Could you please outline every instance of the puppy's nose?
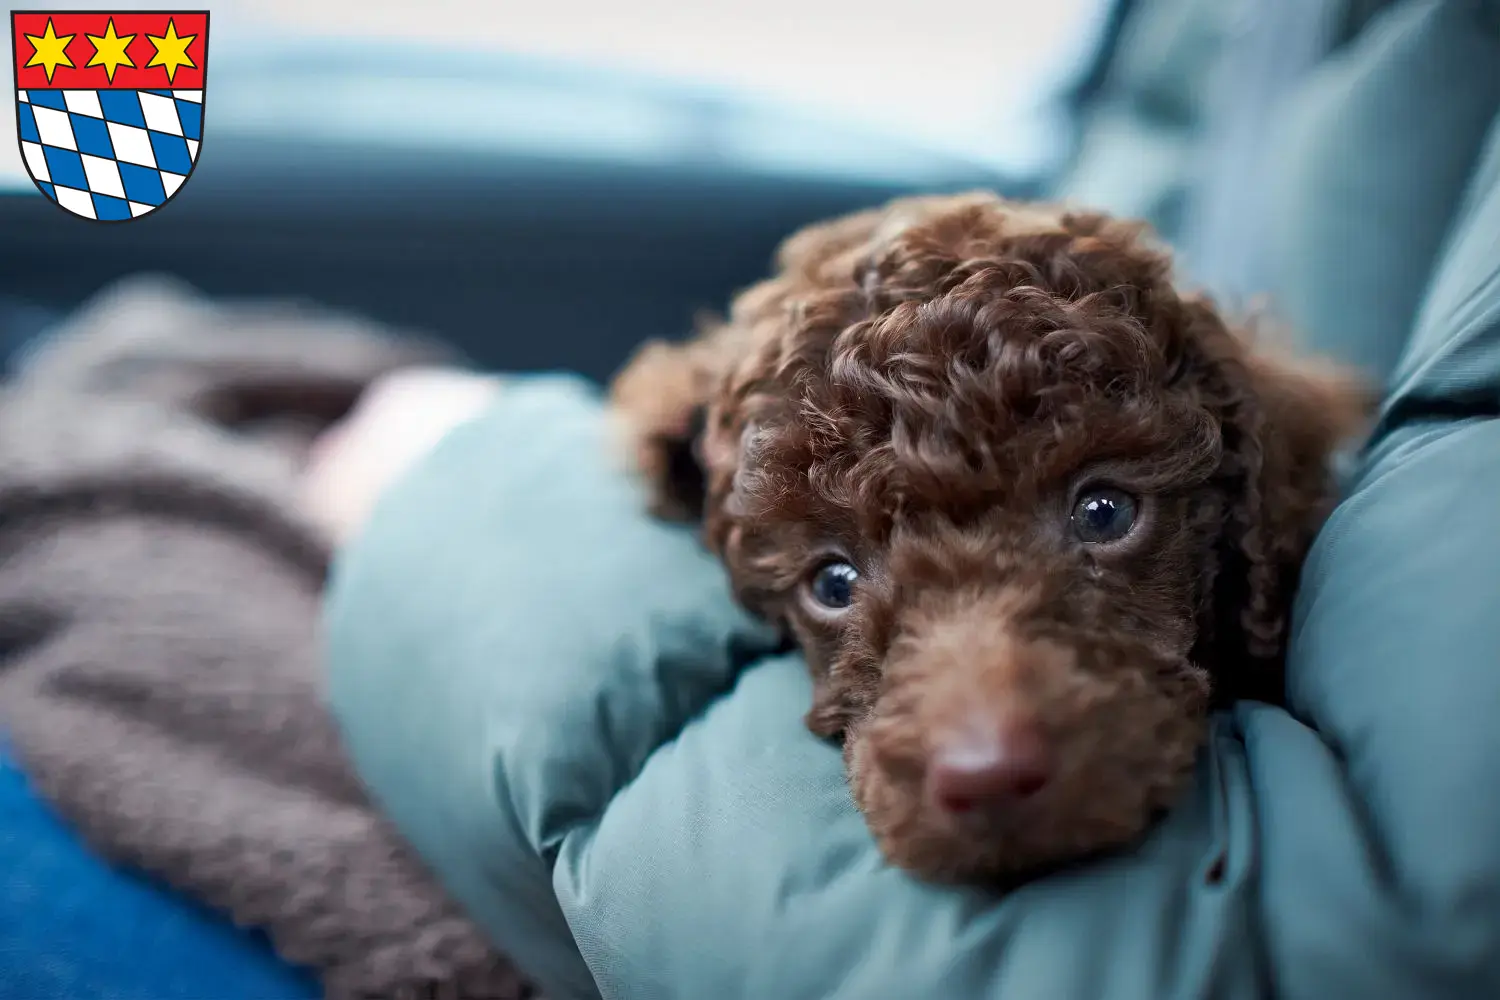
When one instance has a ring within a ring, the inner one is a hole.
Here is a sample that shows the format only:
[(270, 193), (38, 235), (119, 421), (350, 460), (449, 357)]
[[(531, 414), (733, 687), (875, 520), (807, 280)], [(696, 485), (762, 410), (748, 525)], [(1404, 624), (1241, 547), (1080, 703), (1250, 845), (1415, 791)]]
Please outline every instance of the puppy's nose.
[(929, 762), (926, 776), (927, 790), (937, 806), (951, 813), (966, 813), (981, 809), (1014, 805), (1039, 793), (1051, 779), (1051, 762), (1045, 738), (1034, 722), (1022, 718), (996, 719), (976, 719), (936, 746)]

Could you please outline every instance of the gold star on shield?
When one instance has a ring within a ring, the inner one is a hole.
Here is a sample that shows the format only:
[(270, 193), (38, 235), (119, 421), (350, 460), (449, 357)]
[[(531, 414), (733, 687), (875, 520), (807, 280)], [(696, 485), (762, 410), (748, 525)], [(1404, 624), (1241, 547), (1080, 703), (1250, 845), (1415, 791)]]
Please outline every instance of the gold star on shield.
[(104, 66), (108, 79), (112, 83), (114, 71), (122, 65), (135, 69), (135, 65), (125, 51), (136, 35), (132, 34), (121, 37), (116, 35), (112, 17), (107, 24), (104, 36), (85, 35), (96, 51), (85, 67)]
[(49, 84), (58, 65), (76, 68), (65, 50), (76, 35), (56, 36), (52, 21), (49, 17), (42, 36), (25, 35), (26, 39), (33, 46), (34, 52), (25, 67), (43, 66)]
[(183, 37), (177, 35), (174, 23), (170, 18), (164, 36), (153, 36), (148, 33), (146, 37), (157, 50), (145, 68), (161, 65), (166, 68), (170, 84), (174, 78), (178, 67), (197, 68), (185, 51), (196, 38), (196, 34)]

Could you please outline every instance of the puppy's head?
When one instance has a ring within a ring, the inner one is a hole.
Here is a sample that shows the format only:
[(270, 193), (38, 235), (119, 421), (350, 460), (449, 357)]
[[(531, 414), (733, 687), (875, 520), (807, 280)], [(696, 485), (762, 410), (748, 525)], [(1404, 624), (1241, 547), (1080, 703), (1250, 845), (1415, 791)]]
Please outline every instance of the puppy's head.
[(1093, 215), (1018, 207), (984, 195), (908, 201), (801, 233), (784, 248), (779, 275), (742, 296), (728, 322), (752, 345), (711, 403), (700, 453), (708, 474), (707, 529), (745, 602), (796, 633), (817, 676), (810, 726), (844, 738), (854, 794), (889, 859), (932, 878), (1007, 878), (1131, 841), (1176, 796), (1190, 772), (1215, 697), (1276, 697), (1287, 613), (1300, 562), (1330, 502), (1329, 453), (1364, 420), (1366, 395), (1348, 378), (1278, 362), (1231, 333), (1208, 304), (1177, 293), (1166, 260), (1134, 226)]

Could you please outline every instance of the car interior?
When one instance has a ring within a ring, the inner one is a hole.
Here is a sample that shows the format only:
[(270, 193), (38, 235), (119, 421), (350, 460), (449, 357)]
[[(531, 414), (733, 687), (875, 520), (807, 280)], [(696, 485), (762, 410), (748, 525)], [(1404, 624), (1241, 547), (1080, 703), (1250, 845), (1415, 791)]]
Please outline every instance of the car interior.
[[(898, 129), (875, 129), (758, 95), (522, 53), (472, 52), (435, 59), (425, 47), (376, 38), (241, 40), (224, 25), (214, 39), (202, 154), (184, 191), (168, 208), (122, 226), (69, 218), (39, 195), (16, 161), (0, 187), (0, 336), (18, 344), (117, 278), (141, 272), (169, 273), (211, 296), (301, 298), (444, 339), (485, 369), (566, 369), (604, 380), (645, 338), (686, 335), (699, 312), (721, 308), (733, 292), (765, 272), (779, 239), (808, 222), (911, 192), (990, 187), (1022, 198), (1039, 190), (1039, 180), (903, 139)], [(1059, 121), (1088, 96), (1095, 57), (1074, 66), (1044, 111)], [(1107, 46), (1122, 5), (1100, 4), (1097, 50)]]

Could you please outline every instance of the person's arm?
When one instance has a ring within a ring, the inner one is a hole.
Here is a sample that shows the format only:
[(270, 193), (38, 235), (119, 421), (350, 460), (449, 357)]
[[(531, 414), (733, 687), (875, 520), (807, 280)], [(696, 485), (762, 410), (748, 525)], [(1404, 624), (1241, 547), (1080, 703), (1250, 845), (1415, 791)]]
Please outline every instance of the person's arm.
[[(325, 619), (332, 702), (352, 755), (380, 804), (493, 938), (557, 998), (593, 996), (592, 978), (575, 944), (553, 883), (555, 858), (575, 833), (593, 827), (614, 794), (687, 719), (728, 686), (745, 658), (766, 649), (769, 637), (731, 603), (720, 571), (687, 531), (655, 523), (643, 515), (593, 390), (569, 378), (508, 381), (486, 415), (458, 427), (388, 492), (334, 567)], [(403, 403), (356, 415), (355, 444), (379, 451), (388, 412), (399, 424)]]
[(1002, 984), (1059, 998), (1192, 995), (1259, 996), (1264, 982), (1247, 928), (1253, 863), (1250, 786), (1241, 748), (1223, 726), (1192, 798), (1139, 853), (1029, 888), (998, 904), (986, 896), (927, 887), (883, 865), (846, 791), (839, 752), (802, 728), (809, 684), (798, 656), (771, 656), (776, 638), (736, 610), (720, 570), (687, 531), (648, 520), (618, 458), (600, 402), (576, 383), (516, 381), (485, 416), (455, 430), (384, 498), (337, 568), (327, 612), (332, 699), (356, 764), (389, 815), (499, 944), (556, 996), (777, 997), (980, 996)]
[(1500, 542), (1479, 499), (1500, 489), (1500, 424), (1450, 428), (1375, 463), (1368, 487), (1335, 518), (1310, 570), (1291, 676), (1302, 722), (1279, 710), (1251, 705), (1220, 721), (1193, 792), (1138, 851), (1035, 883), (1004, 899), (924, 886), (882, 864), (845, 790), (839, 754), (801, 729), (808, 685), (797, 657), (764, 658), (730, 683), (747, 655), (768, 650), (768, 638), (734, 609), (718, 571), (686, 533), (651, 522), (609, 456), (600, 405), (585, 393), (554, 383), (515, 386), (485, 417), (457, 430), (382, 503), (367, 531), (343, 559), (328, 612), (334, 703), (360, 770), (396, 823), (500, 944), (558, 996), (820, 998), (1032, 996), (1129, 999), (1180, 996), (1478, 996), (1497, 982), (1500, 803), (1481, 792), (1500, 781), (1500, 738), (1487, 719), (1500, 699), (1491, 608)]
[(1029, 997), (1069, 1000), (1224, 997), (1476, 998), (1500, 995), (1500, 733), (1492, 720), (1499, 701), (1500, 540), (1490, 508), (1500, 485), (1500, 320), (1500, 134), (1496, 134), (1438, 269), (1371, 454), (1308, 564), (1293, 637), (1288, 711), (1251, 704), (1219, 719), (1188, 798), (1136, 851), (1031, 884), (1008, 898), (924, 886), (883, 865), (847, 794), (838, 753), (802, 730), (809, 686), (798, 658), (765, 656), (767, 639), (735, 611), (721, 575), (687, 532), (650, 522), (610, 451), (601, 405), (589, 391), (537, 382), (454, 434), (385, 498), (367, 532), (348, 550), (331, 595), (329, 623), (334, 702), (359, 765), (393, 818), (495, 937), (559, 997), (744, 998), (748, 1000)]
[(1500, 994), (1500, 798), (1500, 731), (1497, 727), (1500, 547), (1489, 500), (1500, 492), (1500, 424), (1488, 416), (1500, 394), (1500, 265), (1489, 242), (1500, 223), (1500, 137), (1430, 296), (1383, 427), (1384, 437), (1314, 551), (1305, 574), (1289, 665), (1291, 712), (1250, 704), (1219, 720), (1190, 795), (1137, 850), (1034, 883), (1005, 898), (925, 886), (884, 865), (847, 794), (838, 752), (801, 728), (809, 686), (797, 656), (770, 656), (773, 639), (735, 609), (720, 571), (687, 531), (650, 521), (620, 463), (598, 398), (569, 381), (516, 382), (482, 417), (453, 432), (392, 490), (341, 561), (327, 618), (334, 704), (359, 768), (398, 825), (497, 941), (559, 997), (847, 999), (1034, 996), (1102, 1000), (1180, 997), (1480, 997)]

